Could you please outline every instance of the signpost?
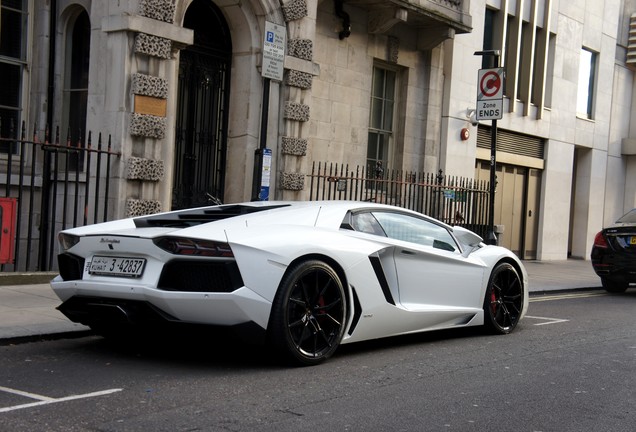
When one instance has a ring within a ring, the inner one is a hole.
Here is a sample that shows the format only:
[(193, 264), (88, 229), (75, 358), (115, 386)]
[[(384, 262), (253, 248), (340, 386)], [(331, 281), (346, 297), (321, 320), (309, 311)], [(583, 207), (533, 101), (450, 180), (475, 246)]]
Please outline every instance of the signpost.
[(263, 57), (261, 73), (263, 77), (279, 81), (283, 81), (286, 36), (286, 27), (265, 21), (265, 35), (263, 45)]
[(267, 148), (267, 130), (270, 84), (270, 80), (283, 81), (286, 38), (286, 26), (266, 21), (263, 43), (263, 51), (261, 73), (263, 80), (263, 94), (261, 114), (260, 142), (259, 148), (255, 150), (252, 186), (252, 200), (268, 201), (269, 197), (269, 189), (271, 170), (272, 150)]
[(486, 51), (478, 51), (474, 53), (475, 55), (488, 56), (492, 56), (494, 61), (495, 68), (487, 69), (482, 69), (478, 71), (478, 86), (476, 116), (476, 120), (492, 120), (491, 135), (490, 181), (489, 202), (489, 218), (487, 238), (486, 237), (485, 242), (492, 245), (497, 244), (497, 237), (494, 231), (494, 218), (495, 196), (496, 174), (496, 151), (497, 129), (497, 120), (503, 118), (503, 87), (504, 73), (503, 68), (500, 67), (499, 62), (501, 52), (498, 50), (490, 50)]
[(478, 89), (476, 115), (476, 120), (493, 120), (502, 119), (503, 115), (503, 68), (496, 68), (492, 69), (482, 69), (478, 71)]
[(261, 168), (261, 183), (258, 198), (259, 201), (268, 201), (269, 199), (270, 182), (271, 172), (272, 154), (272, 150), (268, 148), (263, 149)]

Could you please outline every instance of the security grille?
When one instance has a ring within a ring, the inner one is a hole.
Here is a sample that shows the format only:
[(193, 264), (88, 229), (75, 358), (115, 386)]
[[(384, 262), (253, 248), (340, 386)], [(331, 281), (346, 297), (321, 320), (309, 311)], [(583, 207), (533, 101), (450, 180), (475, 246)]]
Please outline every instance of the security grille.
[[(520, 134), (498, 129), (497, 132), (497, 151), (540, 159), (544, 159), (544, 140), (536, 137)], [(478, 129), (477, 142), (477, 147), (480, 148), (490, 149), (491, 139), (491, 128), (480, 125)]]

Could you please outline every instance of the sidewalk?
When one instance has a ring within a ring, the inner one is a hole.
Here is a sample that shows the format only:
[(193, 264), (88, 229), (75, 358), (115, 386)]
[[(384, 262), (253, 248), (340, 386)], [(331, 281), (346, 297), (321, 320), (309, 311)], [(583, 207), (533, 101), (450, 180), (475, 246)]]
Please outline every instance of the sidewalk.
[[(87, 327), (72, 322), (55, 309), (61, 302), (53, 292), (48, 283), (42, 283), (42, 276), (46, 281), (51, 275), (10, 276), (5, 274), (0, 277), (0, 340), (7, 340), (56, 335), (63, 333), (88, 331)], [(589, 261), (577, 260), (565, 261), (528, 261), (524, 262), (529, 275), (529, 290), (531, 294), (541, 292), (573, 289), (592, 288), (602, 289), (600, 280), (595, 274)]]
[(523, 261), (528, 274), (529, 280), (529, 292), (531, 293), (550, 291), (589, 288), (603, 289), (601, 283), (600, 278), (595, 274), (590, 260), (570, 259), (562, 261)]

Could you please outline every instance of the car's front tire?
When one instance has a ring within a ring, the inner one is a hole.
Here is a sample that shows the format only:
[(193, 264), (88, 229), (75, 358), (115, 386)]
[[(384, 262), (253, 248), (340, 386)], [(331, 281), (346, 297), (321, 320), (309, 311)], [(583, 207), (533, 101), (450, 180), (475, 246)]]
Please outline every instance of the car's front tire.
[(290, 267), (282, 280), (272, 306), (269, 329), (271, 342), (277, 353), (296, 364), (315, 365), (324, 361), (334, 353), (339, 345), (344, 333), (347, 306), (345, 292), (342, 282), (336, 271), (325, 262), (318, 260), (308, 260), (297, 263)]
[(485, 327), (490, 331), (497, 334), (508, 334), (515, 328), (521, 317), (524, 295), (524, 289), (522, 281), (515, 267), (508, 263), (503, 262), (497, 265), (492, 271), (487, 288), (483, 306), (484, 310), (484, 319)]

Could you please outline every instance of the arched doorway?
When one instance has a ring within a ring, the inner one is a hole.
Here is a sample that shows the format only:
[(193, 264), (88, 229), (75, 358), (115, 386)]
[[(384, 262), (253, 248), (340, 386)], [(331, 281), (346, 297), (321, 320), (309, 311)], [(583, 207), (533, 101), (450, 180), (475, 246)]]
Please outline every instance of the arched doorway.
[(194, 44), (181, 51), (179, 67), (179, 79), (175, 141), (175, 158), (172, 209), (180, 209), (210, 204), (209, 196), (223, 200), (225, 172), (231, 57), (232, 49), (229, 28), (219, 8), (209, 0), (194, 0), (186, 12), (183, 26), (194, 30)]

